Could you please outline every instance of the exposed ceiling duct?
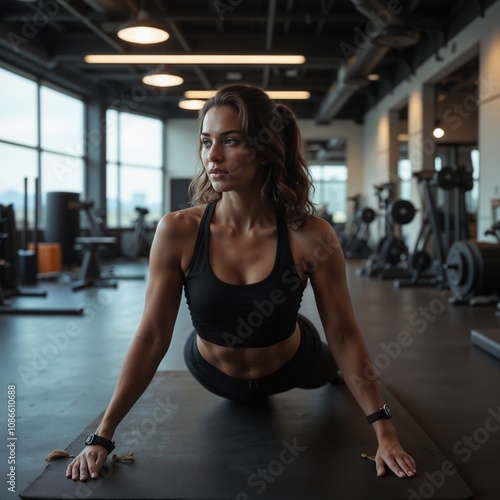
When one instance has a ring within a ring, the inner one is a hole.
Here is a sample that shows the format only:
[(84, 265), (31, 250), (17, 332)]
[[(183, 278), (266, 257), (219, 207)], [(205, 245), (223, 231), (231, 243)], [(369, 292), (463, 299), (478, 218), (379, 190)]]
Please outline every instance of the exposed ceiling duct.
[[(351, 0), (357, 10), (368, 18), (364, 33), (357, 33), (358, 38), (353, 37), (354, 45), (345, 46), (354, 53), (339, 69), (336, 81), (330, 86), (322, 102), (316, 115), (316, 122), (325, 124), (330, 122), (347, 102), (356, 92), (369, 84), (367, 77), (372, 72), (391, 49), (395, 47), (407, 47), (418, 42), (419, 34), (409, 29), (403, 16), (393, 10), (388, 9), (386, 2), (378, 0)], [(359, 42), (356, 48), (356, 40), (363, 41), (364, 47)]]
[[(183, 111), (177, 105), (187, 91), (214, 89), (228, 81), (245, 81), (273, 91), (308, 91), (308, 99), (282, 98), (300, 119), (309, 120), (318, 117), (327, 124), (332, 118), (361, 122), (366, 113), (430, 57), (439, 57), (439, 50), (466, 26), (500, 0), (468, 1), (464, 0), (325, 0), (314, 2), (291, 0), (246, 0), (236, 9), (236, 2), (141, 0), (62, 0), (39, 1), (0, 0), (0, 64), (85, 96), (100, 95), (109, 106), (117, 100), (133, 98), (133, 110), (165, 118), (194, 118), (196, 113)], [(90, 54), (113, 55), (150, 55), (251, 54), (255, 52), (265, 55), (302, 54), (306, 59), (304, 63), (267, 66), (260, 61), (255, 64), (242, 64), (241, 59), (230, 64), (175, 64), (170, 68), (181, 74), (185, 82), (169, 89), (144, 86), (143, 77), (161, 69), (152, 63), (92, 64), (85, 59)], [(121, 26), (135, 16), (143, 5), (153, 18), (163, 23), (171, 36), (165, 44), (140, 47), (123, 41), (116, 35)], [(412, 46), (420, 33), (422, 41)], [(442, 92), (451, 86), (449, 81)], [(327, 147), (324, 140), (319, 147)]]

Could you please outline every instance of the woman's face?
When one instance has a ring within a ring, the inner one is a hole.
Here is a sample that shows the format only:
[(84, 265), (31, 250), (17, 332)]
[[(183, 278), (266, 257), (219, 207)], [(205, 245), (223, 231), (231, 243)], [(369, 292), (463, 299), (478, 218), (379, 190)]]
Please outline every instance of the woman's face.
[(258, 188), (262, 185), (262, 167), (257, 158), (256, 151), (245, 142), (242, 134), (237, 111), (229, 106), (218, 106), (210, 109), (204, 117), (200, 139), (201, 143), (201, 156), (202, 162), (214, 190), (220, 192), (246, 190), (254, 186)]

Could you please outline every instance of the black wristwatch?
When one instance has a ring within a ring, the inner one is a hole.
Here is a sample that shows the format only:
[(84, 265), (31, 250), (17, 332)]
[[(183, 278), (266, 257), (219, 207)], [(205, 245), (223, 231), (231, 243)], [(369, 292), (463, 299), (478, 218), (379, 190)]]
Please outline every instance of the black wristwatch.
[(107, 450), (108, 454), (112, 452), (115, 448), (115, 444), (114, 442), (93, 433), (86, 437), (85, 444), (88, 445), (99, 445), (105, 447)]
[(392, 412), (389, 407), (385, 404), (378, 410), (378, 411), (371, 414), (366, 417), (369, 424), (371, 424), (378, 420), (383, 419), (390, 419), (392, 416)]

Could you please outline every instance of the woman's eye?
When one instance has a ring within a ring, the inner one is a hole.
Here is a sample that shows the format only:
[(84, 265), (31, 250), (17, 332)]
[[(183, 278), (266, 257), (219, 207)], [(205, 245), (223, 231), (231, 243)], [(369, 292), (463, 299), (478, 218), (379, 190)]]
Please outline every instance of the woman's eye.
[(201, 140), (202, 146), (207, 147), (211, 144), (210, 143), (208, 140), (204, 139), (205, 140)]
[(229, 138), (227, 139), (226, 139), (225, 143), (229, 145), (233, 145), (237, 143), (237, 141), (235, 139)]

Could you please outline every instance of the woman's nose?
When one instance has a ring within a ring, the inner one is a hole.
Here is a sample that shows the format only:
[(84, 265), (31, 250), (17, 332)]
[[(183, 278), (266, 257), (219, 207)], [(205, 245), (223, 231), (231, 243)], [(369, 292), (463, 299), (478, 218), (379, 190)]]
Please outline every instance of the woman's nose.
[(216, 163), (221, 161), (222, 159), (222, 154), (221, 149), (218, 145), (214, 144), (213, 143), (210, 149), (208, 157), (209, 157), (209, 161)]

